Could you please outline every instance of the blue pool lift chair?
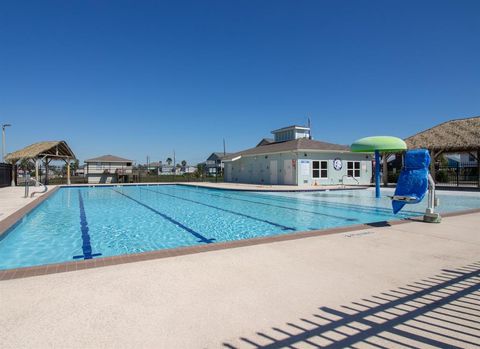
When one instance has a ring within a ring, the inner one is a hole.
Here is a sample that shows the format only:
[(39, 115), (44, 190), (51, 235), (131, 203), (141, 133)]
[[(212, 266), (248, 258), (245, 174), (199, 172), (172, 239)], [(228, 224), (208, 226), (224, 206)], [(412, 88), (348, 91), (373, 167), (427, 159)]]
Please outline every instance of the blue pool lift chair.
[(430, 156), (428, 151), (424, 149), (418, 149), (416, 150), (410, 150), (405, 153), (404, 165), (399, 176), (394, 196), (391, 197), (393, 211), (396, 215), (406, 204), (415, 204), (421, 202), (428, 191), (428, 205), (424, 217), (424, 222), (433, 222), (437, 223), (441, 221), (441, 216), (434, 211), (439, 202), (435, 195), (435, 183), (429, 172), (430, 160)]

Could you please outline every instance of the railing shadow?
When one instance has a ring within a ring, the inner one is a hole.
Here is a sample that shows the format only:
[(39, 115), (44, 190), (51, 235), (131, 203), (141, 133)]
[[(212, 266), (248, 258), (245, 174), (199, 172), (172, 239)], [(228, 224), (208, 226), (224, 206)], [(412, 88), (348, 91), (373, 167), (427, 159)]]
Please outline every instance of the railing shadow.
[(287, 323), (282, 327), (272, 327), (270, 331), (258, 332), (250, 338), (241, 337), (234, 343), (223, 343), (224, 347), (232, 349), (243, 348), (305, 348), (342, 348), (356, 346), (375, 348), (480, 348), (480, 261), (467, 266), (453, 270), (444, 270), (439, 274), (403, 287), (376, 295), (337, 309), (326, 307), (320, 307), (319, 312), (308, 318), (299, 318), (296, 323)]

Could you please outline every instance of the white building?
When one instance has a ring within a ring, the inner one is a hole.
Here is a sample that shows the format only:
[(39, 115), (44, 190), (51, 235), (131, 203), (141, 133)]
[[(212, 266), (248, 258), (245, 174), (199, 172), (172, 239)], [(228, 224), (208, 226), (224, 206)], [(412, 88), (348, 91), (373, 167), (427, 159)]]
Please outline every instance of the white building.
[(95, 158), (85, 160), (86, 165), (85, 172), (88, 179), (88, 183), (96, 184), (97, 183), (117, 183), (121, 182), (124, 183), (129, 181), (129, 178), (132, 174), (132, 160), (130, 160), (111, 155), (105, 155)]
[(275, 138), (273, 143), (264, 142), (264, 144), (230, 155), (223, 159), (225, 172), (225, 182), (232, 182), (275, 185), (276, 184), (305, 186), (351, 184), (367, 185), (371, 183), (372, 173), (372, 158), (370, 154), (358, 153), (352, 153), (347, 146), (312, 140), (310, 136), (310, 128), (298, 126), (290, 126), (272, 132)]

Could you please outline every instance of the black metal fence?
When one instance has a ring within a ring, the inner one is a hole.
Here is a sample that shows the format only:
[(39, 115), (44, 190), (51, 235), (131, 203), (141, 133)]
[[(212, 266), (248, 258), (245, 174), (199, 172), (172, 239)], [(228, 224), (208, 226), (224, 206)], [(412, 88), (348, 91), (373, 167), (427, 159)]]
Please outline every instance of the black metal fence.
[(12, 164), (0, 163), (0, 187), (3, 187), (10, 186), (12, 181)]
[(435, 171), (435, 180), (438, 186), (461, 187), (479, 187), (479, 170), (477, 164), (471, 163), (458, 163), (455, 165), (437, 165)]
[[(169, 182), (167, 183), (184, 182), (223, 182), (224, 180), (223, 175), (211, 175), (207, 173), (204, 173), (200, 175), (191, 173), (187, 174), (175, 174), (177, 175), (170, 174), (166, 175), (150, 174), (145, 171), (139, 171), (135, 170), (133, 174), (128, 176), (128, 183), (162, 183)], [(54, 185), (63, 185), (67, 184), (67, 180), (66, 176), (61, 177), (49, 178), (49, 184)], [(85, 176), (71, 176), (71, 184), (87, 184), (89, 179)]]

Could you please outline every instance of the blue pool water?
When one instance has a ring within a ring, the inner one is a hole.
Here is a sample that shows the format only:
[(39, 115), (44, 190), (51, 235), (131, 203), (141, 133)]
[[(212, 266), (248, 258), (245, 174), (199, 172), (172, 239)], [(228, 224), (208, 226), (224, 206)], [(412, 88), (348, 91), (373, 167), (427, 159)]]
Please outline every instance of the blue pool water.
[[(124, 186), (61, 188), (28, 215), (0, 240), (0, 269), (30, 266), (148, 251), (290, 233), (297, 231), (321, 229), (411, 217), (421, 215), (426, 204), (412, 205), (397, 215), (392, 214), (390, 201), (386, 196), (376, 200), (372, 190), (354, 190), (319, 192), (279, 193), (225, 191), (177, 185), (158, 185), (154, 186)], [(453, 211), (480, 207), (480, 195), (458, 195), (440, 194), (441, 211)]]

